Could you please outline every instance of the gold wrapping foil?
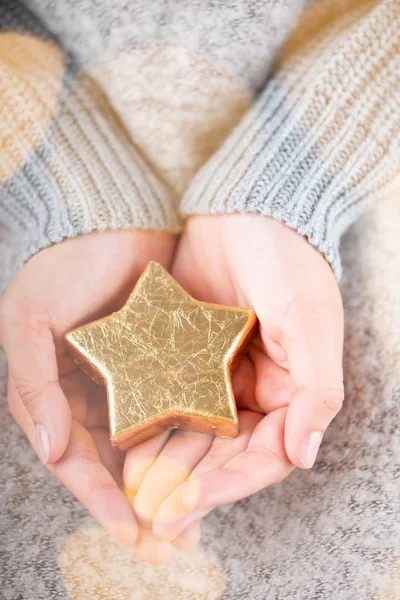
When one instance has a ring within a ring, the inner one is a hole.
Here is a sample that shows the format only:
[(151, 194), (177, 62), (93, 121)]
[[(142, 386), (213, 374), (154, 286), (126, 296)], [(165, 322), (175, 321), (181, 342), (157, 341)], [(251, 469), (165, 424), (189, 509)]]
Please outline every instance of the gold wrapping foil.
[(66, 336), (72, 355), (95, 380), (104, 382), (107, 390), (110, 432), (112, 445), (124, 450), (164, 430), (177, 427), (227, 437), (235, 437), (238, 432), (238, 418), (231, 383), (232, 361), (255, 329), (256, 317), (252, 310), (215, 305), (197, 301), (187, 294), (161, 265), (152, 261), (145, 270), (123, 308), (115, 313), (69, 332)]

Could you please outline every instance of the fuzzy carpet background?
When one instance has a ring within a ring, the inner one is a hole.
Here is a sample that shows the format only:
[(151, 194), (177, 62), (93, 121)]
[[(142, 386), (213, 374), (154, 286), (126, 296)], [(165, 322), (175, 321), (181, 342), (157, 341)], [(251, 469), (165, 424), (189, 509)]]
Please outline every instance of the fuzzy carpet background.
[[(97, 526), (75, 499), (53, 479), (39, 463), (23, 435), (12, 421), (5, 400), (6, 363), (1, 353), (0, 362), (0, 600), (396, 600), (400, 600), (400, 203), (393, 198), (378, 205), (354, 226), (342, 244), (345, 272), (342, 284), (346, 314), (345, 370), (346, 376), (346, 404), (327, 433), (315, 468), (309, 472), (296, 472), (283, 482), (235, 505), (220, 508), (204, 520), (202, 546), (188, 554), (177, 553), (170, 563), (158, 569), (140, 563), (130, 551), (118, 547)], [(3, 290), (12, 273), (13, 250), (9, 234), (0, 229), (0, 282)]]

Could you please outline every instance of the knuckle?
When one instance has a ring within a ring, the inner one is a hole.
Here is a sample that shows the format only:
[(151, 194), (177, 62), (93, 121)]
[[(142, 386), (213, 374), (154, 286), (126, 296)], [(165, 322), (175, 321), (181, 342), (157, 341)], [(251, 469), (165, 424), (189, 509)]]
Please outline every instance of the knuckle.
[[(211, 447), (208, 451), (206, 457), (206, 464), (210, 469), (221, 464), (224, 464), (237, 455), (247, 450), (247, 445), (239, 442), (235, 440), (230, 439), (228, 440), (222, 440), (227, 443), (213, 443)], [(220, 442), (222, 438), (216, 438), (218, 442)]]
[(97, 503), (99, 496), (107, 494), (109, 497), (110, 493), (115, 495), (117, 490), (116, 484), (113, 482), (105, 482), (103, 483), (96, 483), (88, 486), (86, 493), (86, 497), (85, 502), (87, 506), (90, 506)]
[(341, 390), (328, 390), (325, 395), (324, 404), (329, 411), (335, 415), (340, 411), (343, 405), (344, 401), (344, 392)]
[(32, 382), (19, 377), (14, 380), (15, 386), (19, 396), (22, 402), (25, 407), (30, 413), (35, 410), (40, 400), (40, 394), (38, 390)]
[(98, 454), (94, 448), (89, 448), (82, 446), (75, 449), (69, 454), (68, 459), (72, 461), (76, 461), (88, 463), (96, 463), (99, 459)]
[(59, 459), (55, 465), (57, 469), (61, 469), (67, 464), (71, 465), (77, 462), (80, 463), (85, 463), (88, 467), (96, 463), (99, 459), (97, 452), (94, 448), (86, 447), (82, 444), (83, 445), (69, 445), (66, 451)]
[(50, 337), (51, 333), (49, 325), (47, 321), (38, 317), (37, 315), (29, 315), (30, 314), (23, 316), (19, 324), (28, 338), (42, 340), (43, 338)]

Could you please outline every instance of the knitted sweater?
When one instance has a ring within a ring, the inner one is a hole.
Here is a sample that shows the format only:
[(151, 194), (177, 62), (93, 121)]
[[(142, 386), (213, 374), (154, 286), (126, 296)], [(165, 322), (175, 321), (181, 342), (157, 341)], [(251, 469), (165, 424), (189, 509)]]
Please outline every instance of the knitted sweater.
[(251, 212), (279, 219), (308, 239), (323, 254), (340, 277), (339, 243), (341, 235), (369, 201), (379, 197), (400, 170), (400, 0), (230, 0), (136, 0), (130, 3), (125, 0), (0, 0), (0, 219), (13, 229), (21, 243), (23, 261), (50, 244), (90, 231), (121, 228), (161, 229), (178, 233), (185, 218), (195, 214)]

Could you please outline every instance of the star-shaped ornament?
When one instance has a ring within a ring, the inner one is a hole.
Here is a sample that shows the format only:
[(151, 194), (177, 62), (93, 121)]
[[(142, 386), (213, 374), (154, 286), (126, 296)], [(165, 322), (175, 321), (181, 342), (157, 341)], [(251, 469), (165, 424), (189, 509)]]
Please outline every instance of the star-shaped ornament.
[(255, 330), (256, 318), (253, 310), (229, 307), (197, 301), (188, 294), (161, 265), (152, 261), (141, 276), (126, 303), (120, 310), (108, 316), (73, 330), (66, 335), (70, 350), (77, 361), (90, 376), (106, 385), (111, 439), (112, 445), (123, 450), (135, 445), (167, 429), (180, 428), (227, 437), (235, 437), (238, 432), (238, 419), (231, 381), (233, 361)]

